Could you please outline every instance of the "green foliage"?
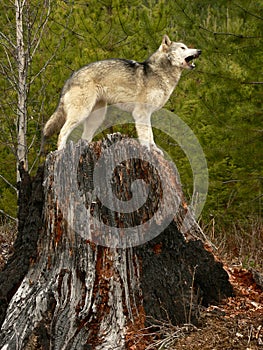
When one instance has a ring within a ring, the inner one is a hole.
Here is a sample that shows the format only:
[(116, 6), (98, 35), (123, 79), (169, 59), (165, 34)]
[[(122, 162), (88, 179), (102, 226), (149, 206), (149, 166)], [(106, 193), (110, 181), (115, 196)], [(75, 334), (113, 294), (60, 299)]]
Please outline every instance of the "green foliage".
[[(177, 114), (187, 122), (199, 139), (208, 160), (210, 183), (209, 195), (203, 215), (203, 219), (207, 221), (211, 215), (229, 223), (238, 219), (246, 220), (249, 215), (261, 216), (262, 202), (262, 174), (263, 170), (262, 149), (262, 112), (261, 108), (262, 92), (262, 85), (249, 83), (262, 81), (259, 56), (262, 52), (262, 33), (260, 29), (262, 25), (262, 15), (258, 11), (257, 2), (251, 2), (249, 6), (244, 0), (234, 4), (222, 0), (206, 6), (197, 1), (189, 3), (175, 2), (177, 6), (183, 11), (184, 17), (182, 21), (191, 29), (187, 36), (187, 42), (193, 40), (195, 46), (199, 46), (204, 51), (201, 57), (197, 62), (197, 69), (193, 72), (186, 74), (168, 105), (170, 109), (174, 109)], [(184, 179), (186, 187), (190, 186), (191, 178), (186, 175)], [(195, 11), (199, 8), (201, 12)]]
[(13, 190), (7, 187), (4, 187), (1, 191), (0, 204), (0, 208), (9, 215), (15, 218), (17, 214), (17, 206), (16, 197)]
[[(90, 62), (101, 59), (120, 57), (143, 60), (159, 46), (162, 35), (167, 32), (174, 41), (183, 41), (188, 45), (202, 49), (203, 53), (196, 63), (197, 68), (193, 71), (185, 73), (166, 107), (175, 113), (189, 125), (199, 140), (208, 161), (210, 181), (209, 193), (202, 219), (207, 223), (212, 215), (227, 223), (245, 220), (252, 215), (260, 217), (262, 208), (262, 175), (263, 171), (262, 148), (262, 84), (253, 84), (262, 81), (262, 8), (258, 1), (239, 0), (235, 2), (220, 0), (213, 2), (206, 0), (185, 1), (181, 0), (157, 1), (153, 0), (137, 1), (124, 0), (82, 1), (67, 1), (57, 0), (52, 3), (51, 15), (42, 41), (31, 65), (29, 81), (33, 79), (30, 89), (28, 104), (28, 138), (31, 145), (29, 152), (30, 165), (36, 167), (43, 123), (48, 119), (56, 107), (63, 84), (73, 71)], [(0, 111), (1, 127), (1, 146), (0, 153), (3, 160), (0, 171), (10, 182), (14, 183), (15, 160), (12, 152), (5, 149), (13, 149), (16, 145), (16, 95), (10, 81), (4, 74), (0, 75), (1, 107)], [(155, 130), (157, 140), (174, 160), (180, 172), (186, 194), (190, 199), (192, 191), (192, 173), (186, 157), (173, 140)], [(14, 40), (14, 13), (11, 6), (7, 7), (1, 3), (0, 10), (1, 30)], [(1, 206), (9, 213), (7, 201), (11, 200), (5, 182), (1, 186)], [(3, 66), (9, 68), (3, 38), (0, 38), (0, 49), (1, 73), (4, 73)], [(36, 15), (35, 26), (40, 22), (40, 12), (31, 12)], [(38, 0), (33, 0), (32, 5), (33, 10), (37, 8)], [(10, 159), (10, 166), (6, 167), (6, 159)]]

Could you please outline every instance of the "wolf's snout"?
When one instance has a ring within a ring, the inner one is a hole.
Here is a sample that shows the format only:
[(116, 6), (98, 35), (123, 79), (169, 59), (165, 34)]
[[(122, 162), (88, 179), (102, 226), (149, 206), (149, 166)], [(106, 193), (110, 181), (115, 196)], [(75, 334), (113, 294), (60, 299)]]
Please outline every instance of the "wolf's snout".
[(201, 54), (202, 51), (199, 49), (193, 49), (194, 53), (193, 54), (186, 57), (185, 59), (185, 63), (184, 68), (192, 69), (196, 67), (195, 66), (194, 62), (192, 62), (193, 60), (198, 58)]

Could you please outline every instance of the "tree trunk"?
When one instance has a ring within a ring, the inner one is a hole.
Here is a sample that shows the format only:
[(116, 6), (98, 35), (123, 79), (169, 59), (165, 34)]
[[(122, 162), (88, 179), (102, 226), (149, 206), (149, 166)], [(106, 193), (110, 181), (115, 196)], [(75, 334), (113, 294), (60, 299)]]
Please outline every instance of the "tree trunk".
[(232, 295), (233, 291), (221, 263), (215, 260), (212, 254), (206, 250), (200, 238), (204, 236), (186, 206), (175, 167), (156, 152), (150, 152), (133, 140), (125, 139), (116, 134), (107, 140), (87, 145), (83, 140), (75, 146), (71, 143), (62, 151), (51, 153), (46, 160), (45, 168), (41, 167), (32, 181), (22, 167), (19, 206), (19, 233), (15, 246), (15, 252), (0, 275), (0, 301), (2, 329), (0, 339), (1, 349), (9, 350), (18, 349), (102, 349), (145, 349), (152, 339), (145, 328), (160, 321), (168, 321), (175, 325), (198, 322), (199, 306), (217, 302), (222, 298)]
[[(27, 150), (27, 141), (26, 137), (27, 129), (27, 98), (28, 94), (27, 83), (27, 68), (28, 61), (27, 54), (25, 50), (24, 37), (24, 31), (23, 14), (25, 3), (25, 1), (15, 0), (16, 22), (16, 29), (17, 51), (17, 67), (18, 71), (17, 92), (17, 133), (17, 164), (23, 162), (26, 171), (28, 167)], [(19, 172), (17, 169), (17, 182), (21, 181), (20, 180)]]

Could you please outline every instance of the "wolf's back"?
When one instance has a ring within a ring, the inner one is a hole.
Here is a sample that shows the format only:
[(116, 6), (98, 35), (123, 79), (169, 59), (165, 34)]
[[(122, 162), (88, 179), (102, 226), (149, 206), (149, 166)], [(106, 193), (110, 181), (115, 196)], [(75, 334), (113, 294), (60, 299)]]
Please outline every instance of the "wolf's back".
[(43, 131), (44, 137), (48, 137), (52, 136), (55, 132), (59, 132), (66, 120), (62, 105), (61, 107), (60, 105), (57, 109), (46, 123)]

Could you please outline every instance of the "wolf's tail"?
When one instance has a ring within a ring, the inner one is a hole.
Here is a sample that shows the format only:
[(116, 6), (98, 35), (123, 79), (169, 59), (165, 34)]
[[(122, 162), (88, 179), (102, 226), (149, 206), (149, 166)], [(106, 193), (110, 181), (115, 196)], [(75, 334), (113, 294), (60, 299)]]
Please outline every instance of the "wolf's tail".
[(56, 110), (47, 122), (44, 127), (43, 134), (45, 139), (46, 138), (52, 136), (53, 134), (61, 129), (64, 124), (66, 120), (65, 114), (63, 108), (63, 106), (58, 106), (57, 110)]

